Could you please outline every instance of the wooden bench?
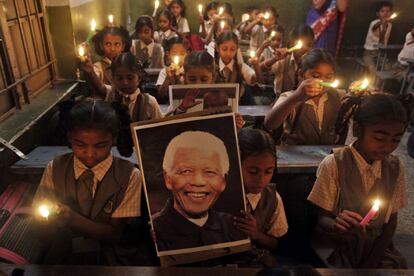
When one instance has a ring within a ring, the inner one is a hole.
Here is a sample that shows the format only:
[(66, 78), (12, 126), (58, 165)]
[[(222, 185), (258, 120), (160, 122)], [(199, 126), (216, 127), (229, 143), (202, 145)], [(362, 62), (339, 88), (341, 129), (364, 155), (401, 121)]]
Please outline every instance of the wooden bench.
[(404, 45), (389, 45), (379, 44), (374, 46), (378, 48), (379, 52), (377, 60), (375, 76), (376, 76), (376, 78), (375, 82), (377, 87), (380, 91), (384, 91), (385, 82), (389, 80), (395, 79), (395, 75), (392, 71), (386, 70), (384, 70), (385, 65), (387, 62), (389, 58), (389, 54), (392, 52), (398, 51), (402, 49)]

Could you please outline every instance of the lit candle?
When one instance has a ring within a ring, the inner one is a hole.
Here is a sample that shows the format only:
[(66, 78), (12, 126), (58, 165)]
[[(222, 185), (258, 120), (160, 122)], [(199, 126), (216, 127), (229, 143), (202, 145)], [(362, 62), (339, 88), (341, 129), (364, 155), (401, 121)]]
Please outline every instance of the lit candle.
[(394, 19), (399, 15), (397, 13), (393, 13), (390, 17), (390, 19)]
[(155, 17), (160, 4), (159, 0), (155, 0), (154, 5), (153, 17)]
[(220, 16), (224, 13), (224, 7), (220, 7), (218, 13), (219, 17)]
[(250, 19), (250, 15), (248, 14), (243, 14), (242, 17), (242, 22), (245, 22), (249, 20)]
[(356, 89), (358, 90), (366, 90), (364, 89), (368, 88), (369, 84), (369, 80), (367, 79), (368, 78), (364, 79), (360, 86)]
[(276, 33), (276, 31), (272, 31), (269, 37), (269, 40), (271, 40), (275, 37)]
[(267, 11), (264, 15), (264, 19), (267, 20), (269, 20), (270, 16), (270, 13), (268, 12)]
[(202, 14), (203, 10), (203, 5), (199, 4), (198, 7), (198, 9), (200, 16), (204, 15)]
[(256, 52), (253, 50), (251, 50), (250, 53), (250, 58), (255, 58), (256, 56)]
[(38, 211), (40, 215), (40, 216), (46, 220), (48, 220), (48, 218), (50, 214), (50, 213), (49, 209), (47, 205), (43, 205), (39, 206), (39, 207)]
[(173, 61), (174, 64), (178, 66), (179, 66), (180, 61), (180, 57), (178, 56), (174, 56)]
[(108, 14), (108, 19), (110, 26), (113, 26), (114, 18), (114, 17), (111, 13), (109, 16)]
[(86, 41), (88, 43), (90, 42), (92, 38), (95, 34), (96, 30), (96, 26), (97, 24), (95, 19), (92, 19), (90, 23), (90, 32), (88, 34)]
[(303, 44), (301, 40), (299, 40), (296, 45), (288, 49), (287, 52), (290, 53), (296, 50), (298, 50), (302, 48), (303, 46)]
[(78, 53), (79, 59), (82, 61), (80, 62), (84, 62), (86, 59), (85, 52), (85, 48), (83, 46), (79, 46), (78, 51)]
[(220, 23), (221, 32), (225, 31), (224, 30), (225, 25), (225, 21), (223, 19)]
[(322, 82), (319, 84), (323, 87), (333, 88), (337, 88), (339, 86), (339, 82), (340, 81), (336, 80), (333, 82)]
[(375, 215), (378, 211), (381, 203), (379, 199), (375, 200), (373, 205), (369, 212), (367, 214), (360, 223), (360, 225), (365, 227)]

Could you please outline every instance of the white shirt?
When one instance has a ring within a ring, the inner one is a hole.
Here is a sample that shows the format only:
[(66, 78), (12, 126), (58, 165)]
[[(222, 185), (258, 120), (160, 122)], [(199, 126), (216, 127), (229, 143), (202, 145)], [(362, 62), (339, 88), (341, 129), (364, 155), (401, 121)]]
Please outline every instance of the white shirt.
[(164, 32), (160, 30), (161, 31), (158, 31), (154, 32), (154, 39), (157, 43), (161, 43), (162, 44), (164, 40), (167, 40), (171, 38), (179, 36), (174, 32), (170, 29), (168, 29), (168, 30)]
[(402, 61), (402, 58), (407, 58), (414, 59), (414, 38), (411, 33), (410, 31), (406, 36), (405, 43), (403, 48), (401, 51), (398, 56), (398, 60), (402, 65), (407, 66), (408, 66), (408, 63), (404, 61)]
[(190, 30), (188, 22), (186, 18), (181, 16), (176, 18), (178, 30), (179, 33), (190, 33)]
[[(254, 84), (255, 72), (252, 68), (243, 62), (239, 65), (241, 65), (241, 69), (240, 71), (242, 75), (243, 80), (249, 85), (253, 85)], [(219, 62), (219, 69), (221, 73), (225, 66), (226, 67), (230, 69), (231, 72), (233, 72), (234, 68), (234, 64), (235, 60), (234, 59), (228, 64), (226, 66), (220, 57)]]
[[(373, 46), (379, 43), (380, 33), (382, 29), (382, 24), (375, 32), (375, 34), (372, 30), (373, 26), (381, 21), (379, 20), (381, 19), (377, 19), (373, 21), (372, 21), (369, 27), (365, 42), (364, 49), (369, 50), (377, 50), (377, 48)], [(387, 25), (387, 29), (384, 38), (384, 44), (388, 44), (389, 39), (392, 27), (392, 24), (388, 22)]]
[[(155, 43), (153, 39), (150, 44), (146, 45), (142, 40), (139, 40), (140, 50), (147, 48), (148, 52), (148, 56), (151, 57), (152, 57), (152, 55)], [(135, 49), (136, 43), (135, 45), (134, 41), (133, 41), (130, 52), (136, 55), (137, 51), (137, 49)]]
[[(213, 27), (213, 23), (210, 21), (206, 21), (206, 20), (203, 22), (207, 36), (211, 31)], [(200, 25), (199, 29), (199, 33), (203, 32), (202, 31), (202, 26)]]

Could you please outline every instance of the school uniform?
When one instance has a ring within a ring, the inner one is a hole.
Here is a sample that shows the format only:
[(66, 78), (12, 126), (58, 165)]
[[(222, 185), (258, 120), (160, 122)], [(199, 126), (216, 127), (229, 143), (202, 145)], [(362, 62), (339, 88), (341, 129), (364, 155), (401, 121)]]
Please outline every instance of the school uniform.
[(154, 40), (151, 43), (147, 45), (140, 40), (133, 40), (130, 52), (136, 56), (141, 62), (149, 68), (164, 68), (164, 51), (160, 43), (155, 43)]
[(168, 40), (174, 37), (178, 37), (178, 34), (170, 29), (164, 32), (160, 30), (155, 32), (154, 33), (154, 40), (155, 42), (160, 44), (163, 45), (164, 41), (167, 40)]
[(391, 32), (392, 27), (392, 23), (388, 22), (385, 28), (381, 25), (374, 33), (372, 29), (374, 25), (380, 22), (380, 19), (375, 19), (370, 23), (365, 42), (364, 46), (364, 50), (363, 59), (366, 65), (371, 67), (375, 66), (377, 57), (379, 53), (378, 48), (375, 46), (378, 44), (388, 44), (389, 39)]
[(101, 60), (96, 62), (95, 62), (93, 66), (95, 74), (97, 75), (98, 79), (102, 81), (105, 85), (111, 85), (112, 83), (112, 72), (110, 67), (112, 63), (112, 61), (108, 58), (106, 57)]
[[(332, 145), (337, 143), (337, 141), (342, 141), (343, 137), (337, 137), (335, 125), (341, 104), (341, 99), (345, 96), (345, 92), (332, 89), (323, 94), (320, 99), (317, 106), (312, 99), (306, 101), (298, 104), (291, 112), (286, 119), (283, 125), (282, 143), (289, 145)], [(275, 106), (286, 100), (286, 98), (292, 95), (295, 91), (287, 91), (289, 92), (282, 93), (275, 104)]]
[(185, 17), (181, 17), (181, 16), (176, 18), (177, 25), (177, 29), (179, 33), (183, 34), (190, 33), (190, 29), (189, 26), (188, 21)]
[[(111, 218), (126, 218), (137, 217), (141, 215), (140, 205), (142, 178), (139, 170), (130, 162), (110, 155), (104, 160), (92, 168), (87, 168), (72, 152), (55, 158), (47, 166), (40, 182), (34, 201), (39, 202), (46, 198), (53, 202), (57, 201), (67, 206), (72, 210), (94, 221), (106, 224), (110, 223)], [(126, 259), (121, 261), (123, 253), (121, 248), (113, 249), (118, 246), (114, 244), (109, 244), (90, 239), (83, 239), (80, 233), (75, 233), (66, 227), (59, 230), (58, 244), (62, 247), (53, 247), (55, 255), (51, 256), (53, 260), (57, 260), (73, 262), (73, 256), (79, 256), (75, 245), (81, 243), (90, 248), (91, 252), (84, 251), (83, 255), (88, 257), (86, 262), (90, 264), (114, 264), (129, 263)], [(119, 255), (117, 260), (112, 257)], [(91, 253), (95, 257), (91, 259)], [(85, 259), (80, 262), (85, 263)], [(66, 250), (70, 252), (62, 252)]]
[[(213, 25), (215, 25), (209, 20), (204, 20), (204, 22), (203, 22), (206, 33), (207, 36), (211, 31), (213, 29)], [(203, 32), (202, 31), (202, 26), (200, 25), (199, 29), (199, 33)]]
[(272, 65), (271, 70), (275, 77), (274, 80), (274, 91), (277, 96), (284, 92), (293, 90), (297, 88), (298, 84), (298, 78), (297, 74), (299, 68), (295, 58), (293, 54), (289, 54), (283, 59), (278, 61)]
[(248, 237), (233, 225), (233, 215), (209, 209), (207, 217), (199, 219), (187, 219), (173, 208), (173, 200), (169, 199), (163, 209), (158, 213), (153, 215), (153, 220), (152, 220), (157, 241), (157, 246), (159, 251), (173, 250), (197, 247), (220, 243), (230, 242), (246, 239)]
[(107, 95), (105, 100), (109, 102), (118, 101), (127, 106), (131, 117), (132, 122), (136, 122), (148, 120), (161, 118), (163, 117), (160, 108), (156, 99), (152, 96), (146, 93), (141, 93), (139, 87), (134, 93), (130, 94), (126, 94), (114, 89), (110, 89)]
[[(395, 230), (385, 230), (391, 216), (407, 205), (407, 197), (403, 166), (397, 156), (389, 155), (383, 160), (377, 160), (369, 165), (352, 144), (339, 149), (335, 149), (333, 154), (329, 155), (323, 160), (318, 169), (316, 182), (308, 198), (312, 203), (337, 216), (343, 210), (353, 211), (364, 217), (372, 207), (373, 201), (377, 198), (381, 200), (381, 206), (376, 216), (370, 221), (365, 233), (361, 234), (360, 230), (354, 230), (341, 234), (334, 232), (316, 235), (313, 242), (317, 246), (323, 243), (325, 248), (329, 249), (326, 260), (329, 265), (336, 267), (355, 268), (367, 266), (367, 261), (371, 256), (371, 252), (375, 246), (375, 253), (379, 253), (377, 259), (370, 260), (371, 268), (404, 268), (406, 264), (404, 259), (394, 247), (391, 240)], [(384, 248), (383, 252), (378, 252), (380, 244)]]

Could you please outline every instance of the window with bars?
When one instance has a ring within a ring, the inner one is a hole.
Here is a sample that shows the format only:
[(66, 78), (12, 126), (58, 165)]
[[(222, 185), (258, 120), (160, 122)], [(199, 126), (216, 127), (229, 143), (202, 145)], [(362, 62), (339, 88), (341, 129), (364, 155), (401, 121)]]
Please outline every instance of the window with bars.
[(25, 104), (29, 104), (33, 96), (37, 94), (45, 88), (50, 85), (55, 75), (54, 70), (54, 57), (50, 42), (47, 21), (44, 11), (43, 0), (0, 0), (0, 121), (11, 114), (17, 109), (21, 108)]

